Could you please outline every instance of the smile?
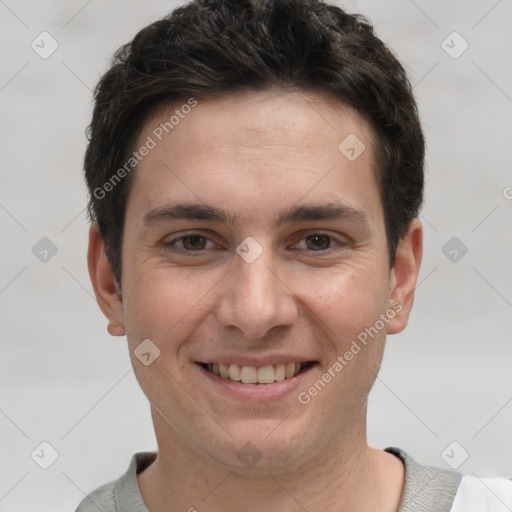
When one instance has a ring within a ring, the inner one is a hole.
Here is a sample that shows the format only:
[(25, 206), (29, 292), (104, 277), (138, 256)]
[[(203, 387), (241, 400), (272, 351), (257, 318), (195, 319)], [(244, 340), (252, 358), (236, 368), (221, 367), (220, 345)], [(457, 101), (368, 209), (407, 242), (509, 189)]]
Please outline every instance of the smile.
[(219, 363), (199, 363), (207, 371), (224, 379), (247, 384), (271, 384), (293, 378), (311, 366), (315, 362), (290, 362), (288, 363), (281, 363), (273, 365), (268, 365), (260, 367), (239, 365), (233, 363), (229, 364)]

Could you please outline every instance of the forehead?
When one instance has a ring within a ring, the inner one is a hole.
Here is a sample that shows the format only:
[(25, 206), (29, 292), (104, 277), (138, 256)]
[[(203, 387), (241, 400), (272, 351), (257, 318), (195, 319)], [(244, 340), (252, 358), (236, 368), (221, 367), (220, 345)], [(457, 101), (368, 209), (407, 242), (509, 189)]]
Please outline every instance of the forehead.
[(150, 115), (141, 129), (136, 148), (146, 145), (152, 147), (140, 161), (134, 174), (129, 203), (136, 201), (140, 212), (156, 208), (170, 201), (194, 199), (211, 204), (216, 202), (231, 203), (236, 208), (244, 204), (253, 208), (265, 202), (265, 208), (282, 208), (284, 199), (291, 205), (306, 197), (311, 200), (337, 203), (341, 198), (347, 205), (365, 199), (379, 202), (374, 169), (374, 135), (368, 122), (351, 107), (330, 98), (311, 93), (276, 90), (270, 90), (205, 99), (192, 99), (159, 108)]
[(188, 147), (189, 143), (195, 147), (199, 144), (211, 147), (217, 143), (222, 144), (228, 137), (231, 142), (249, 148), (258, 148), (279, 134), (281, 143), (289, 142), (290, 147), (300, 147), (304, 149), (319, 150), (324, 149), (328, 146), (335, 149), (345, 136), (352, 133), (373, 143), (374, 136), (370, 125), (355, 109), (344, 103), (331, 97), (315, 93), (276, 89), (261, 91), (253, 91), (197, 100), (192, 98), (170, 105), (162, 105), (152, 112), (144, 124), (139, 139), (151, 133), (157, 142), (174, 142), (184, 149)]

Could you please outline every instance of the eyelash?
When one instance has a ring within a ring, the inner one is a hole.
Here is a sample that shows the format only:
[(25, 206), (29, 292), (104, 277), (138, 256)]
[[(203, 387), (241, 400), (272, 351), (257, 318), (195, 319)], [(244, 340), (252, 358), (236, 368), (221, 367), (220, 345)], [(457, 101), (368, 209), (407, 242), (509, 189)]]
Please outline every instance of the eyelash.
[[(166, 248), (174, 252), (185, 255), (194, 257), (195, 256), (202, 256), (207, 249), (203, 249), (195, 251), (176, 247), (175, 244), (188, 238), (199, 237), (206, 239), (209, 242), (214, 242), (207, 236), (197, 232), (193, 232), (188, 234), (179, 236), (174, 238), (168, 242), (165, 243)], [(327, 254), (335, 250), (339, 250), (345, 248), (348, 244), (348, 242), (338, 239), (327, 233), (320, 231), (316, 232), (313, 232), (302, 237), (295, 245), (315, 235), (324, 236), (329, 238), (330, 242), (334, 243), (335, 245), (323, 250), (294, 249), (292, 250), (304, 251), (311, 253)]]
[(208, 243), (208, 241), (213, 242), (209, 237), (200, 233), (193, 232), (185, 235), (181, 235), (165, 243), (166, 248), (170, 249), (171, 251), (175, 252), (189, 256), (199, 256), (204, 255), (204, 252), (208, 249), (204, 249), (196, 251), (189, 250), (181, 248), (173, 248), (173, 245), (188, 238), (199, 237), (206, 239)]

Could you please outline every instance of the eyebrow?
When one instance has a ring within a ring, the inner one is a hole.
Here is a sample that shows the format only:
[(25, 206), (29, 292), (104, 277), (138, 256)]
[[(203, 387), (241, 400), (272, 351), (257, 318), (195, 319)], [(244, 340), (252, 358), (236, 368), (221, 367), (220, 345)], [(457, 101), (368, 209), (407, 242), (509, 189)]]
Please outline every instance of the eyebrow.
[[(204, 220), (232, 225), (237, 223), (239, 216), (226, 210), (209, 205), (198, 203), (181, 203), (162, 206), (149, 211), (143, 217), (142, 224), (146, 226), (175, 219), (190, 220)], [(368, 217), (363, 211), (355, 209), (349, 206), (336, 203), (330, 203), (323, 205), (301, 205), (282, 210), (274, 217), (274, 225), (278, 226), (288, 223), (295, 223), (318, 220), (335, 220), (340, 219), (356, 221), (364, 225), (368, 225)]]
[(230, 214), (226, 211), (212, 206), (198, 203), (186, 203), (182, 204), (172, 204), (159, 207), (149, 211), (143, 216), (142, 225), (148, 225), (164, 221), (176, 219), (195, 220), (207, 220), (220, 223), (233, 224), (236, 222), (236, 216)]
[(307, 205), (295, 206), (291, 208), (283, 210), (278, 214), (275, 220), (276, 227), (286, 223), (297, 223), (305, 221), (320, 220), (350, 220), (357, 221), (364, 224), (368, 224), (368, 219), (366, 214), (362, 211), (349, 206), (336, 203), (322, 205)]

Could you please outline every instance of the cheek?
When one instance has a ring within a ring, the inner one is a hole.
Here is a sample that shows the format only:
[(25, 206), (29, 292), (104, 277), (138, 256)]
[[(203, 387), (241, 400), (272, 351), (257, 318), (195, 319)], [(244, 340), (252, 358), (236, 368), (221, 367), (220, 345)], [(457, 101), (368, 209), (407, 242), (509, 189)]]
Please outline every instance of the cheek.
[(322, 322), (315, 322), (319, 325), (324, 326), (327, 337), (341, 348), (348, 343), (367, 327), (374, 324), (379, 315), (386, 310), (388, 302), (387, 292), (388, 288), (387, 283), (381, 274), (369, 268), (358, 268), (354, 266), (350, 268), (333, 269), (324, 275), (312, 279), (304, 275), (302, 289), (306, 291), (302, 296), (303, 303)]
[(140, 272), (138, 278), (133, 279), (127, 291), (127, 299), (124, 304), (125, 324), (129, 343), (132, 348), (144, 339), (149, 338), (163, 350), (178, 344), (188, 336), (197, 325), (200, 318), (204, 317), (211, 309), (212, 294), (209, 293), (221, 277), (217, 272), (201, 275), (172, 272), (167, 269), (152, 269), (146, 272)]

